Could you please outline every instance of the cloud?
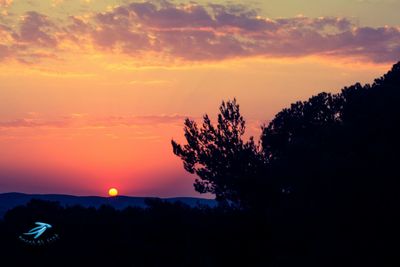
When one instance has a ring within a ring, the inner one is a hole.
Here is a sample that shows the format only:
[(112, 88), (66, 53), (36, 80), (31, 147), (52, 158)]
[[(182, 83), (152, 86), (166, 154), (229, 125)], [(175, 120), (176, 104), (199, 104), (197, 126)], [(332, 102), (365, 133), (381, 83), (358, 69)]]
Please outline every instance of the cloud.
[(3, 58), (4, 59), (10, 56), (10, 52), (8, 47), (4, 45), (1, 45), (0, 43), (0, 62)]
[(54, 34), (55, 24), (46, 16), (36, 12), (30, 11), (23, 16), (22, 21), (20, 25), (20, 29), (19, 34), (15, 34), (14, 38), (19, 42), (23, 44), (37, 45), (43, 47), (56, 47), (58, 42), (57, 38)]
[(134, 85), (163, 85), (170, 84), (174, 81), (168, 80), (133, 80), (129, 82), (129, 84)]
[(5, 121), (0, 121), (0, 130), (19, 128), (89, 128), (126, 126), (131, 127), (131, 126), (146, 125), (173, 124), (182, 124), (186, 117), (186, 116), (175, 114), (148, 115), (144, 116), (111, 116), (99, 118), (97, 117), (91, 117), (86, 114), (78, 114), (72, 114), (54, 119), (50, 119), (42, 118), (37, 114), (23, 118)]
[(303, 17), (285, 18), (273, 20), (259, 16), (257, 11), (238, 5), (213, 5), (203, 6), (195, 3), (187, 4), (174, 4), (166, 0), (157, 5), (149, 2), (135, 3), (118, 7), (109, 12), (101, 13), (96, 15), (96, 25), (100, 30), (94, 30), (94, 44), (110, 49), (120, 47), (123, 53), (134, 54), (141, 50), (158, 52), (168, 56), (190, 61), (219, 60), (236, 57), (256, 56), (275, 57), (297, 57), (315, 55), (338, 57), (353, 57), (374, 62), (390, 62), (397, 61), (400, 56), (400, 33), (399, 28), (393, 27), (372, 28), (368, 27), (356, 27), (349, 19), (330, 17), (311, 18)]
[(170, 114), (172, 115), (164, 114), (159, 115), (155, 115), (137, 116), (111, 116), (103, 118), (98, 118), (91, 121), (88, 124), (92, 126), (105, 126), (109, 127), (116, 126), (130, 126), (145, 125), (149, 125), (170, 124), (178, 124), (182, 125), (184, 121), (187, 116), (176, 114)]
[(12, 5), (13, 1), (14, 0), (0, 0), (0, 7), (7, 8)]
[(45, 15), (32, 11), (25, 14), (18, 28), (13, 31), (13, 44), (0, 46), (0, 60), (12, 57), (27, 58), (31, 54), (34, 61), (46, 55), (35, 50), (46, 49), (50, 51), (47, 56), (55, 55), (59, 50), (59, 44), (68, 40), (83, 50), (86, 43), (103, 53), (119, 53), (138, 58), (149, 53), (166, 58), (178, 59), (184, 61), (215, 61), (240, 57), (262, 56), (271, 58), (288, 57), (322, 56), (348, 58), (377, 63), (388, 63), (400, 60), (400, 27), (359, 27), (347, 18), (328, 17), (312, 18), (302, 16), (287, 18), (271, 19), (260, 15), (258, 11), (242, 5), (226, 4), (200, 4), (193, 2), (186, 4), (179, 4), (165, 0), (155, 2), (149, 1), (125, 4), (104, 12), (94, 13), (84, 18), (73, 16), (69, 17), (68, 22), (57, 23)]
[(20, 62), (29, 63), (33, 63), (44, 58), (56, 58), (56, 52), (59, 41), (59, 38), (57, 30), (57, 25), (47, 16), (34, 11), (28, 11), (19, 20), (19, 24), (16, 29), (13, 25), (7, 26), (9, 25), (0, 24), (0, 60), (12, 57)]
[(202, 6), (193, 4), (185, 5), (174, 5), (168, 2), (163, 2), (164, 4), (159, 7), (152, 3), (148, 2), (141, 3), (133, 3), (125, 7), (118, 8), (110, 14), (115, 15), (132, 15), (135, 21), (139, 21), (145, 25), (150, 27), (163, 28), (199, 27), (209, 27), (214, 25), (214, 21), (206, 9)]
[(0, 124), (0, 129), (19, 128), (27, 128), (46, 127), (54, 127), (59, 128), (67, 126), (67, 121), (60, 120), (48, 121), (43, 120), (39, 119), (25, 118), (21, 118), (23, 119), (18, 119), (6, 121), (1, 121)]

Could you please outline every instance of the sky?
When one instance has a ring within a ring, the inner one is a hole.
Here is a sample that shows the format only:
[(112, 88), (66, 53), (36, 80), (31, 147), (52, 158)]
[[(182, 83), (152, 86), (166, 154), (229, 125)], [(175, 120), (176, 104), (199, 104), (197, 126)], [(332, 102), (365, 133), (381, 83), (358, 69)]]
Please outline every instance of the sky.
[(395, 63), (400, 60), (400, 0), (335, 0), (196, 1), (60, 0), (0, 0), (0, 192), (51, 193), (106, 196), (109, 187), (116, 187), (122, 195), (167, 197), (180, 196), (201, 196), (193, 190), (194, 176), (185, 173), (181, 160), (172, 154), (171, 139), (184, 143), (183, 124), (185, 117), (200, 121), (205, 112), (215, 119), (221, 101), (236, 98), (247, 121), (247, 135), (260, 136), (260, 126), (270, 121), (277, 112), (298, 100), (304, 100), (322, 91), (337, 93), (344, 87), (358, 82), (369, 83), (386, 72)]

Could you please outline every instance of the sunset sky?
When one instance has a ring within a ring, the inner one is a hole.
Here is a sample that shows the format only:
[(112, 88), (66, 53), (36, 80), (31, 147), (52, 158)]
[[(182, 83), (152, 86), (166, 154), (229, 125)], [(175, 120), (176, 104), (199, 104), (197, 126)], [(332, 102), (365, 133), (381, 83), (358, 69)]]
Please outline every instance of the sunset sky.
[(387, 71), (400, 57), (400, 0), (325, 0), (203, 1), (53, 0), (0, 0), (0, 192), (55, 193), (82, 195), (106, 195), (109, 187), (116, 187), (122, 195), (167, 197), (174, 196), (201, 196), (193, 190), (194, 177), (184, 172), (181, 160), (173, 155), (170, 142), (172, 138), (183, 143), (183, 122), (186, 117), (198, 119), (206, 112), (214, 118), (222, 100), (237, 98), (246, 119), (249, 134), (259, 136), (261, 124), (268, 122), (280, 110), (296, 100), (304, 100), (320, 91), (337, 92), (345, 86), (356, 82), (369, 83)]

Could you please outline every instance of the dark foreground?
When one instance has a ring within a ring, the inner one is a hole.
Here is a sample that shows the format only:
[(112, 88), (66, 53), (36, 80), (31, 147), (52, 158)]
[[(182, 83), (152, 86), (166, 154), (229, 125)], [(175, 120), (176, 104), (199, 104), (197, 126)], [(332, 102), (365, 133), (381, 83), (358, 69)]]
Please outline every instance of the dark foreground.
[[(221, 208), (194, 208), (178, 203), (168, 203), (157, 200), (148, 200), (149, 209), (133, 208), (118, 210), (105, 206), (98, 209), (77, 206), (65, 208), (53, 202), (34, 200), (27, 205), (15, 208), (7, 213), (0, 225), (0, 249), (4, 266), (397, 266), (397, 252), (393, 230), (397, 226), (389, 224), (393, 218), (384, 218), (374, 213), (368, 218), (359, 217), (355, 214), (336, 213), (319, 211), (305, 212), (295, 208), (281, 209), (280, 214), (264, 214), (229, 210)], [(43, 221), (53, 226), (40, 237), (44, 244), (29, 244), (17, 237), (33, 227), (35, 221)], [(55, 235), (58, 240), (51, 240)]]

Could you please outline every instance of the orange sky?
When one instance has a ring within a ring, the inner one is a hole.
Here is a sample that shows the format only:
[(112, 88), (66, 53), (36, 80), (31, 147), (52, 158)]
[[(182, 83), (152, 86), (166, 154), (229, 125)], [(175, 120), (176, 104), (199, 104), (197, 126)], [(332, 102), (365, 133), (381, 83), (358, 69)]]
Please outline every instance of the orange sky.
[(183, 121), (185, 117), (198, 119), (205, 113), (215, 116), (221, 101), (236, 97), (247, 120), (249, 134), (260, 135), (260, 125), (267, 122), (282, 108), (297, 100), (303, 100), (320, 91), (338, 92), (343, 86), (359, 82), (370, 82), (387, 71), (399, 55), (399, 26), (368, 26), (358, 25), (344, 17), (311, 17), (299, 16), (283, 18), (270, 18), (257, 9), (233, 7), (226, 4), (215, 7), (203, 4), (191, 5), (165, 1), (160, 7), (147, 2), (135, 5), (117, 3), (107, 6), (87, 6), (84, 12), (77, 8), (71, 8), (65, 18), (55, 18), (54, 14), (64, 5), (64, 1), (49, 1), (47, 5), (25, 5), (17, 1), (0, 1), (0, 100), (0, 192), (18, 191), (33, 193), (64, 193), (80, 195), (106, 195), (108, 187), (117, 187), (122, 195), (153, 196), (197, 196), (192, 187), (194, 177), (186, 174), (179, 159), (173, 155), (170, 143), (172, 138), (183, 142)]

